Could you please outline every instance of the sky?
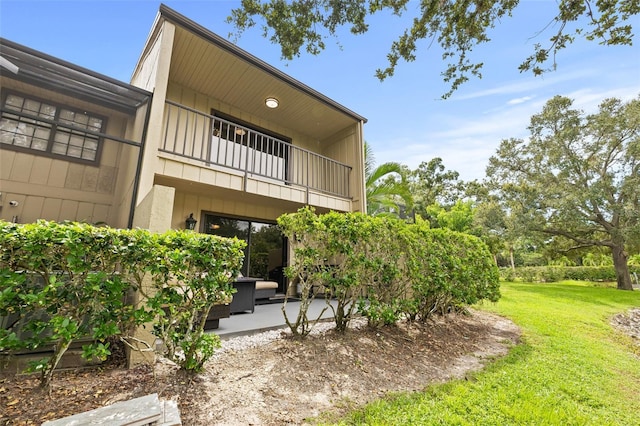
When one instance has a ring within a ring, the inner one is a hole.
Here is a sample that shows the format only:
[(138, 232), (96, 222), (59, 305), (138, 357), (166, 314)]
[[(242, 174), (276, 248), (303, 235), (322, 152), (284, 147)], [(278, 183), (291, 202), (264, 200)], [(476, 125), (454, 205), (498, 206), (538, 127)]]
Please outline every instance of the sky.
[[(412, 169), (439, 156), (447, 169), (458, 171), (462, 180), (483, 179), (488, 161), (504, 138), (527, 138), (530, 117), (540, 112), (545, 103), (556, 94), (574, 99), (574, 107), (591, 114), (604, 99), (614, 97), (628, 101), (640, 95), (640, 17), (636, 16), (632, 22), (636, 29), (633, 46), (601, 46), (594, 42), (578, 41), (556, 57), (557, 70), (540, 77), (518, 72), (518, 65), (533, 52), (536, 42), (545, 45), (554, 28), (548, 26), (558, 8), (555, 0), (522, 0), (511, 18), (505, 18), (490, 32), (491, 42), (473, 50), (473, 58), (484, 63), (483, 79), (472, 78), (445, 101), (440, 97), (449, 90), (439, 74), (446, 69), (437, 46), (425, 41), (418, 46), (416, 61), (399, 64), (393, 77), (381, 82), (374, 75), (376, 69), (386, 67), (386, 55), (392, 43), (408, 24), (419, 3), (410, 1), (406, 15), (400, 18), (387, 14), (369, 17), (370, 31), (364, 35), (354, 36), (344, 29), (337, 38), (326, 39), (327, 49), (317, 56), (303, 54), (291, 61), (281, 60), (279, 47), (263, 37), (259, 27), (245, 32), (236, 41), (238, 46), (368, 119), (364, 129), (365, 140), (372, 146), (376, 163), (398, 162)], [(160, 1), (90, 0), (61, 1), (49, 0), (0, 0), (0, 36), (72, 63), (128, 83), (159, 8)], [(235, 30), (224, 21), (239, 1), (217, 0), (166, 0), (166, 5), (223, 37), (227, 37)]]

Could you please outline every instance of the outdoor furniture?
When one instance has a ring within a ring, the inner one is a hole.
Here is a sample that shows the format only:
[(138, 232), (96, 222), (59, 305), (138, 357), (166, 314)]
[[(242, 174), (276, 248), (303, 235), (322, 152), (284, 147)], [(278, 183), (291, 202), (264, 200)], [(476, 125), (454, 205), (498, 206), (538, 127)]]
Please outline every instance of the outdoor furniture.
[(230, 313), (233, 314), (247, 311), (254, 312), (255, 306), (256, 279), (241, 277), (236, 280), (233, 285), (237, 292), (233, 294), (233, 298), (230, 304)]
[(210, 310), (206, 320), (204, 328), (205, 330), (216, 329), (219, 327), (219, 318), (228, 318), (230, 315), (230, 304), (220, 304), (218, 305), (214, 305)]
[(233, 284), (236, 286), (236, 284), (250, 282), (254, 283), (254, 300), (267, 299), (274, 297), (278, 288), (278, 284), (276, 281), (272, 281), (266, 280), (262, 278), (250, 277), (244, 277), (242, 276), (237, 278)]
[(255, 282), (255, 300), (262, 299), (268, 299), (276, 295), (276, 291), (278, 287), (278, 283), (274, 281), (268, 281), (260, 280)]

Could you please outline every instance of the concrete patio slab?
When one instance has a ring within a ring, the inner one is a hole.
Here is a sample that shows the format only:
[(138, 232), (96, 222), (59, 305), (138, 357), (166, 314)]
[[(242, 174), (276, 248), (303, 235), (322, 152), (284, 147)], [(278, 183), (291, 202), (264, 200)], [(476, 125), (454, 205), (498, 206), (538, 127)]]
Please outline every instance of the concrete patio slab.
[[(258, 333), (264, 331), (285, 328), (287, 328), (282, 310), (283, 304), (281, 302), (261, 305), (256, 305), (254, 313), (249, 312), (232, 314), (229, 318), (221, 318), (219, 324), (219, 328), (210, 331), (219, 335), (222, 339)], [(324, 299), (316, 299), (312, 303), (307, 314), (311, 321), (318, 318), (323, 310), (327, 305)], [(295, 321), (301, 303), (297, 300), (289, 300), (286, 305), (286, 311), (290, 321)], [(326, 309), (320, 319), (332, 318), (332, 310)], [(335, 306), (335, 301), (330, 302)]]

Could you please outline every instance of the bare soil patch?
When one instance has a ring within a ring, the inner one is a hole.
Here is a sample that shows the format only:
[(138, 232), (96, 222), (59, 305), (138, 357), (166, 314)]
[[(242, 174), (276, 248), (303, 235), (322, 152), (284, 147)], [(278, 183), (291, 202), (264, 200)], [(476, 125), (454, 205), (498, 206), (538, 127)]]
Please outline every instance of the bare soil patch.
[(419, 390), (432, 383), (463, 377), (468, 373), (480, 369), (490, 359), (504, 355), (519, 339), (520, 331), (512, 322), (493, 314), (475, 311), (468, 315), (452, 314), (425, 324), (407, 323), (374, 331), (362, 325), (343, 334), (328, 331), (315, 334), (304, 340), (296, 340), (279, 331), (224, 342), (225, 348), (208, 363), (204, 372), (193, 377), (180, 374), (174, 365), (160, 359), (153, 368), (145, 367), (128, 370), (115, 365), (85, 370), (60, 372), (54, 378), (51, 396), (39, 393), (37, 378), (31, 376), (3, 377), (0, 382), (0, 425), (31, 425), (156, 392), (163, 399), (177, 400), (184, 425), (263, 425), (304, 424), (325, 411), (337, 417), (349, 410), (381, 397), (390, 392)]

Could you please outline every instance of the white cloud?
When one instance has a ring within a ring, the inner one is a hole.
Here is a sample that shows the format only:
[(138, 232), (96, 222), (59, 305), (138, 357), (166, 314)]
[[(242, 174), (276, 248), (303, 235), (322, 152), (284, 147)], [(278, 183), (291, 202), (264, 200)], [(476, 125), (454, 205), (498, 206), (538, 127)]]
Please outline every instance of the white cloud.
[(507, 102), (508, 105), (515, 105), (519, 104), (524, 103), (534, 98), (534, 96), (523, 96), (525, 97), (516, 98), (512, 99)]
[(592, 77), (594, 72), (587, 69), (582, 69), (569, 72), (547, 75), (533, 78), (527, 74), (521, 81), (501, 82), (495, 87), (452, 97), (452, 100), (467, 100), (490, 96), (516, 94), (518, 93), (540, 91), (542, 88), (556, 85), (568, 81), (573, 81), (587, 77)]
[(573, 107), (581, 109), (588, 113), (592, 113), (597, 111), (598, 107), (605, 99), (612, 98), (617, 98), (625, 102), (632, 100), (640, 95), (640, 85), (631, 85), (625, 87), (605, 89), (594, 89), (590, 88), (577, 90), (567, 93), (565, 96), (573, 100)]

